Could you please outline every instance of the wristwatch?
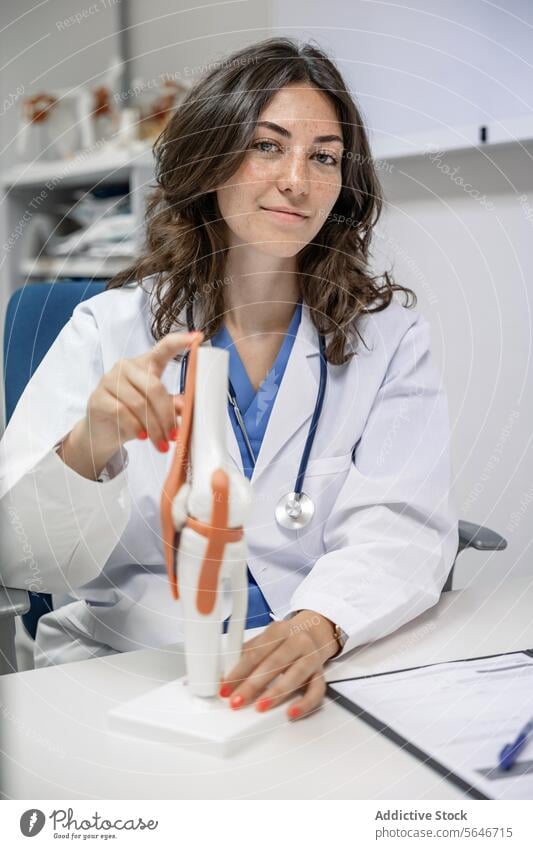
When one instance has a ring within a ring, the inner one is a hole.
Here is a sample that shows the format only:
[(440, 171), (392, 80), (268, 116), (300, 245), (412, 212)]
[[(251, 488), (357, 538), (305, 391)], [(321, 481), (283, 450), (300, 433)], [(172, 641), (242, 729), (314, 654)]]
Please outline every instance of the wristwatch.
[[(348, 638), (348, 636), (344, 630), (337, 624), (336, 624), (330, 620), (333, 626), (334, 630), (334, 636), (338, 644), (339, 648), (337, 652), (331, 657), (336, 657), (342, 650)], [(288, 617), (289, 619), (301, 612), (300, 610), (296, 610), (291, 612)]]
[[(343, 649), (348, 638), (348, 634), (344, 631), (342, 629), (340, 625), (336, 625), (330, 618), (329, 622), (330, 621), (333, 626), (333, 635), (337, 641), (339, 649), (332, 657), (337, 657), (338, 653), (339, 655)], [(294, 610), (288, 615), (287, 619), (291, 619), (299, 613), (301, 613), (301, 610)]]
[(333, 658), (337, 656), (342, 651), (347, 640), (348, 636), (344, 630), (337, 624), (333, 623), (334, 625), (334, 635), (337, 642), (339, 646), (339, 650), (336, 654), (332, 656)]

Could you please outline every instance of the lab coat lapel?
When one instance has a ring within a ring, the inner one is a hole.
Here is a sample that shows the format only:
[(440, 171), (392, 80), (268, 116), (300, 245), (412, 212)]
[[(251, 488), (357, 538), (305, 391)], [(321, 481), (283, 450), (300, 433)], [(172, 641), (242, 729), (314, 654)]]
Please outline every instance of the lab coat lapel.
[[(256, 482), (283, 447), (303, 425), (310, 421), (315, 407), (319, 381), (319, 348), (317, 331), (311, 319), (308, 306), (303, 302), (300, 323), (279, 389), (277, 393), (251, 479), (252, 484)], [(302, 447), (300, 452), (296, 454), (294, 479), (307, 433), (302, 438)]]
[[(252, 484), (259, 478), (278, 453), (302, 425), (310, 421), (315, 406), (319, 381), (319, 352), (317, 331), (311, 319), (308, 306), (303, 302), (300, 323), (278, 392), (275, 399), (255, 467), (251, 479)], [(238, 469), (242, 472), (242, 460), (237, 440), (233, 428), (228, 407), (227, 414), (227, 448), (230, 456)], [(306, 434), (302, 439), (302, 452)], [(204, 344), (211, 346), (210, 340)]]

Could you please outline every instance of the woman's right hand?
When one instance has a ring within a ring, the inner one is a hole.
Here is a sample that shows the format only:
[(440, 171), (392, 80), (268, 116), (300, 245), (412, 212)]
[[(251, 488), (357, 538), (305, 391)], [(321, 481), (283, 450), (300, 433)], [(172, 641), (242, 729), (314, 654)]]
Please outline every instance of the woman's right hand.
[(105, 374), (89, 397), (86, 413), (86, 424), (90, 437), (93, 450), (98, 454), (108, 453), (110, 457), (124, 443), (134, 438), (150, 439), (157, 450), (164, 452), (169, 449), (169, 441), (176, 439), (176, 418), (181, 411), (182, 396), (169, 394), (160, 378), (168, 362), (179, 353), (185, 350), (201, 333), (171, 332), (155, 344), (152, 349), (137, 357), (121, 359)]
[(182, 409), (182, 396), (169, 394), (160, 379), (169, 360), (190, 346), (195, 338), (204, 336), (201, 332), (193, 333), (172, 332), (157, 342), (151, 350), (135, 358), (121, 359), (102, 378), (89, 398), (85, 417), (78, 422), (57, 447), (57, 453), (63, 462), (83, 477), (92, 480), (97, 480), (110, 459), (126, 441), (136, 438), (150, 438), (158, 451), (168, 451), (170, 440), (176, 438), (176, 420)]

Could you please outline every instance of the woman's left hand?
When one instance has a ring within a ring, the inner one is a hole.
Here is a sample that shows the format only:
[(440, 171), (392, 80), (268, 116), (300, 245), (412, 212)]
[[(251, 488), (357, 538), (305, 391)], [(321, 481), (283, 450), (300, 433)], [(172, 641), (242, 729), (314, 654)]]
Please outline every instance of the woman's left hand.
[(287, 714), (290, 719), (301, 718), (314, 710), (321, 704), (326, 688), (323, 667), (327, 660), (338, 652), (338, 644), (334, 635), (334, 627), (331, 621), (316, 612), (301, 610), (289, 620), (272, 622), (262, 633), (244, 644), (240, 660), (221, 681), (220, 695), (224, 697), (230, 696), (230, 706), (235, 709), (240, 708), (255, 702), (255, 709), (262, 711), (276, 706), (300, 689), (305, 690), (288, 708)]

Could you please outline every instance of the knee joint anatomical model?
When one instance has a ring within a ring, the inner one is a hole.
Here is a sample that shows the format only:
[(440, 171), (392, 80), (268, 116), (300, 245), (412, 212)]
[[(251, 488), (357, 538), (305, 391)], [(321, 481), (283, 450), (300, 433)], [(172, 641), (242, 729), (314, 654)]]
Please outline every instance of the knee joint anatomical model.
[[(251, 503), (251, 485), (241, 472), (231, 466), (227, 449), (227, 418), (228, 352), (217, 348), (200, 346), (201, 336), (192, 345), (189, 356), (182, 414), (173, 461), (163, 488), (160, 506), (166, 564), (173, 597), (181, 600), (184, 623), (187, 682), (192, 695), (208, 697), (217, 694), (221, 673), (227, 674), (239, 657), (242, 646), (248, 603), (247, 556), (244, 527)], [(222, 633), (224, 592), (222, 582), (230, 582), (232, 609), (224, 648)]]

